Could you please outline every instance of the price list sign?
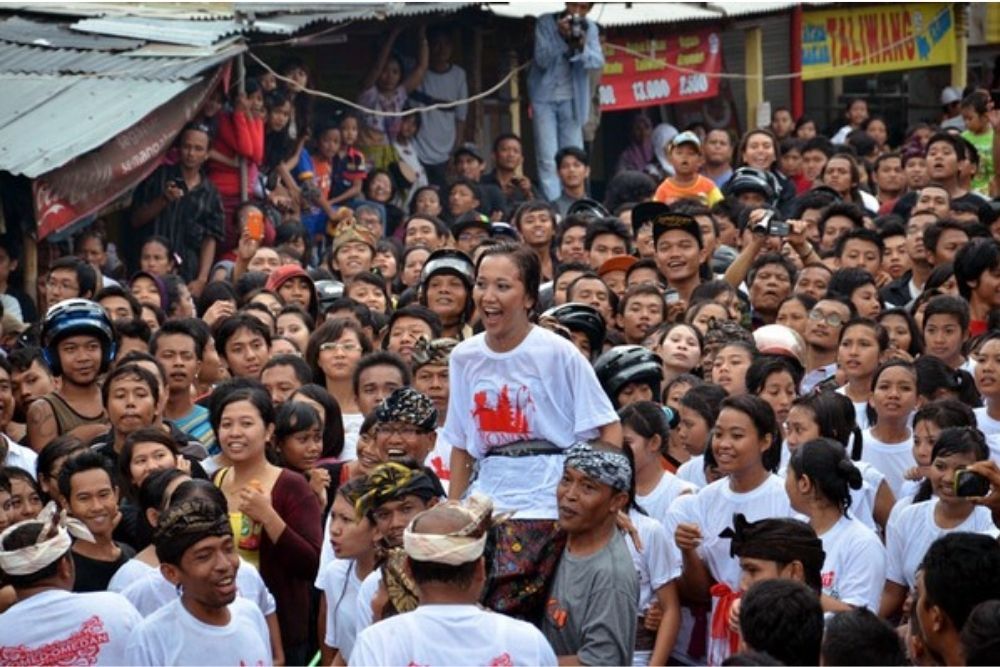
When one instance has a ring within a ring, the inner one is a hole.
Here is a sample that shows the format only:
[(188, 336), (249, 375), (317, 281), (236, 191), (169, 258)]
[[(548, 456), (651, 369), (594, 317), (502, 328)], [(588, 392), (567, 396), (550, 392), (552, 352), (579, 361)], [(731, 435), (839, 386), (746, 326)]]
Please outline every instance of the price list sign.
[(698, 31), (639, 38), (611, 35), (604, 47), (605, 64), (599, 88), (601, 109), (605, 111), (623, 110), (663, 104), (670, 104), (712, 97), (718, 94), (718, 76), (721, 71), (721, 45), (718, 30), (704, 29)]

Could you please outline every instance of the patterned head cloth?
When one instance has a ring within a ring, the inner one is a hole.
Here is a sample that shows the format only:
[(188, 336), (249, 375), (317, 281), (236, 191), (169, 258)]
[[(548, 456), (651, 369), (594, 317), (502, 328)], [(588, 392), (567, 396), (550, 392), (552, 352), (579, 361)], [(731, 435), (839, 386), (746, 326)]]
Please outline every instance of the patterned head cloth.
[[(372, 248), (373, 253), (376, 247), (376, 240), (372, 232), (365, 227), (357, 224), (353, 216), (340, 222), (332, 232), (333, 240), (333, 244), (332, 253), (335, 255), (345, 244), (353, 242), (360, 242), (365, 244)], [(331, 229), (327, 231), (331, 234)]]
[(731, 539), (731, 557), (745, 557), (784, 563), (789, 563), (796, 560), (800, 561), (807, 570), (819, 571), (823, 564), (825, 556), (822, 543), (811, 526), (804, 522), (793, 519), (765, 519), (751, 523), (741, 514), (735, 514), (733, 518), (733, 527), (724, 529), (719, 537)]
[(409, 386), (405, 386), (396, 389), (377, 406), (374, 414), (378, 423), (400, 422), (416, 426), (426, 431), (430, 431), (435, 428), (438, 415), (437, 410), (432, 400), (424, 394)]
[[(0, 534), (0, 570), (9, 575), (24, 576), (34, 574), (55, 562), (69, 551), (72, 543), (71, 536), (85, 541), (94, 542), (94, 537), (81, 521), (68, 517), (65, 510), (60, 511), (54, 502), (49, 502), (35, 519), (17, 523), (9, 527)], [(10, 534), (32, 523), (41, 524), (42, 528), (34, 544), (15, 549), (7, 550), (2, 546)]]
[(568, 450), (565, 460), (565, 467), (571, 467), (583, 473), (594, 480), (607, 485), (618, 491), (628, 493), (631, 485), (632, 468), (626, 455), (618, 451), (611, 451), (596, 448), (588, 443), (582, 442), (576, 444)]
[(377, 465), (367, 477), (368, 488), (356, 500), (355, 509), (358, 516), (364, 516), (387, 502), (393, 501), (408, 495), (414, 495), (426, 501), (444, 495), (440, 482), (422, 469), (415, 469), (398, 462), (391, 461)]
[[(482, 556), (485, 548), (488, 530), (491, 525), (493, 505), (488, 497), (473, 493), (465, 502), (450, 501), (445, 503), (440, 503), (416, 516), (404, 530), (403, 545), (407, 554), (411, 559), (423, 562), (432, 562), (455, 566), (474, 561)], [(445, 534), (420, 532), (415, 529), (421, 520), (433, 517), (440, 517), (445, 520), (449, 518), (464, 520), (465, 524), (461, 528)]]
[(453, 338), (438, 338), (431, 341), (422, 336), (415, 345), (411, 355), (411, 366), (413, 371), (428, 365), (448, 366), (451, 352), (460, 341)]
[(194, 497), (169, 507), (160, 517), (158, 525), (153, 537), (157, 557), (163, 563), (178, 564), (186, 550), (199, 541), (207, 537), (233, 535), (232, 528), (226, 511), (216, 503), (202, 498)]

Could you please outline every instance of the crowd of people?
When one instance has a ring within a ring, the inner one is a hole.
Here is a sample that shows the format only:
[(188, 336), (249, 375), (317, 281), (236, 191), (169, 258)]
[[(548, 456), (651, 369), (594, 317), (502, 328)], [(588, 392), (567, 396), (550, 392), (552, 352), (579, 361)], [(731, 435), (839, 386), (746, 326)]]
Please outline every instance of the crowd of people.
[(415, 29), (415, 60), (405, 62), (393, 51), (402, 30), (388, 33), (357, 100), (373, 113), (322, 117), (312, 109), (308, 71), (298, 60), (249, 80), (228, 102), (218, 92), (133, 196), (126, 233), (112, 245), (98, 228), (78, 234), (71, 254), (49, 263), (37, 296), (17, 288), (18, 241), (0, 238), (3, 356), (0, 370), (0, 664), (647, 665), (683, 664), (972, 665), (1000, 663), (1000, 248), (999, 113), (986, 90), (944, 90), (941, 117), (905, 128), (890, 127), (858, 98), (824, 136), (820, 121), (777, 109), (770, 124), (735, 138), (727, 128), (657, 126), (640, 114), (601, 202), (591, 197), (589, 158), (583, 144), (588, 73), (601, 65), (589, 4), (539, 20), (532, 76), (539, 183), (527, 177), (520, 136), (498, 135), (489, 158), (464, 138), (464, 106), (407, 114), (408, 109), (468, 95), (446, 28)]

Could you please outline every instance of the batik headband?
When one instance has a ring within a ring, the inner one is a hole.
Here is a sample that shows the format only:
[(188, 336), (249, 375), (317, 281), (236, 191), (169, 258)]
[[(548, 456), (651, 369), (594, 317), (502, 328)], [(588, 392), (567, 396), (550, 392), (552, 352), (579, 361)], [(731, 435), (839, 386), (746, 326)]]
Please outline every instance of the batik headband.
[(376, 421), (382, 424), (392, 422), (399, 422), (411, 424), (427, 431), (433, 430), (437, 422), (437, 410), (432, 400), (424, 394), (409, 386), (405, 386), (396, 389), (377, 406), (375, 410)]
[(628, 492), (631, 485), (632, 468), (626, 455), (620, 451), (610, 451), (596, 448), (588, 443), (578, 443), (568, 450), (565, 461), (565, 466), (573, 468), (599, 482), (607, 485), (618, 491)]

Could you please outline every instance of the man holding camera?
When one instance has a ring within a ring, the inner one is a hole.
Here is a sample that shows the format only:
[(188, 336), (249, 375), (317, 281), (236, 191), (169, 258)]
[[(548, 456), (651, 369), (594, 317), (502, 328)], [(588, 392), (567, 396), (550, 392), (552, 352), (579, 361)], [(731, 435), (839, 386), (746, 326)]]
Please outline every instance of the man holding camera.
[(533, 108), (533, 121), (539, 179), (546, 199), (550, 201), (560, 197), (560, 186), (554, 158), (557, 150), (569, 146), (583, 147), (583, 126), (588, 121), (590, 106), (590, 87), (588, 71), (603, 68), (604, 60), (598, 37), (597, 24), (585, 18), (594, 3), (566, 3), (565, 12), (541, 16), (536, 25), (533, 60), (528, 77), (528, 89)]

